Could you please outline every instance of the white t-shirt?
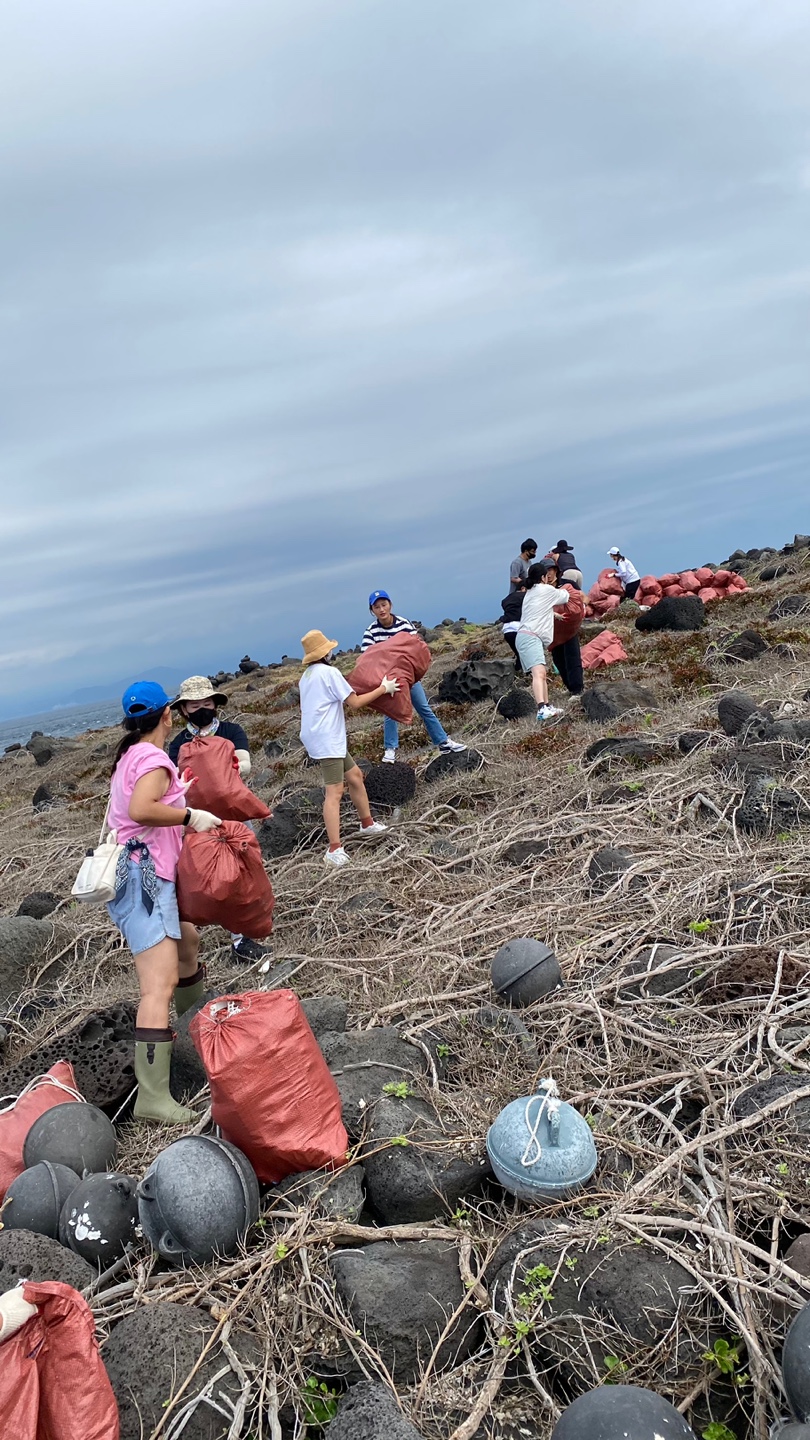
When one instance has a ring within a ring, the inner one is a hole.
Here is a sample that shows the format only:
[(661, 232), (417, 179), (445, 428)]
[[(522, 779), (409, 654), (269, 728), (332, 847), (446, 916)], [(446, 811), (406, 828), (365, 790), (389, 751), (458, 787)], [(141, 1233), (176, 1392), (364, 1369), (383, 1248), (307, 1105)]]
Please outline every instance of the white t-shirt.
[(567, 605), (571, 593), (564, 589), (557, 589), (551, 585), (541, 583), (534, 586), (527, 592), (523, 601), (520, 626), (520, 631), (527, 631), (536, 636), (545, 644), (550, 644), (553, 638), (554, 622), (553, 612), (555, 608)]
[(639, 580), (640, 578), (639, 573), (632, 563), (627, 558), (617, 561), (616, 568), (619, 577), (625, 586)]
[(317, 661), (306, 670), (299, 683), (301, 710), (300, 738), (310, 757), (316, 760), (345, 757), (347, 751), (347, 741), (345, 717), (343, 705), (347, 697), (353, 693), (352, 688), (339, 669)]

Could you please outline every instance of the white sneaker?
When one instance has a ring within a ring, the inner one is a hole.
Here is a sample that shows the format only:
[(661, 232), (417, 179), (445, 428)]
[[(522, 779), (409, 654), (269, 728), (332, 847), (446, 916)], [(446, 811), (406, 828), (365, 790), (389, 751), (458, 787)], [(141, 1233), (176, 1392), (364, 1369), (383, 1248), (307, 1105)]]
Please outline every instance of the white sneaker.
[(443, 741), (439, 747), (440, 753), (457, 753), (466, 751), (467, 747), (466, 745), (448, 738), (444, 743)]
[(372, 825), (368, 826), (360, 826), (359, 832), (362, 838), (366, 838), (380, 835), (387, 832), (388, 826), (380, 821), (374, 821)]
[(394, 748), (386, 748), (383, 756), (382, 763), (395, 763), (397, 759), (397, 750)]
[(548, 704), (539, 708), (537, 712), (537, 721), (541, 723), (563, 714), (563, 710)]
[(324, 859), (326, 865), (335, 868), (341, 868), (351, 863), (350, 857), (342, 846), (334, 851), (327, 850)]

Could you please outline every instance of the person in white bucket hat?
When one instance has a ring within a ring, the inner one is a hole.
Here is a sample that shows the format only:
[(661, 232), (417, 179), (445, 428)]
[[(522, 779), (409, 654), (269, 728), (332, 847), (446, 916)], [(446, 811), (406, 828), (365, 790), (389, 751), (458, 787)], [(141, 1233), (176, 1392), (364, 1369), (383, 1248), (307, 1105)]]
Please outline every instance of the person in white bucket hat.
[(622, 554), (618, 547), (613, 546), (608, 552), (609, 557), (613, 560), (615, 567), (615, 573), (621, 581), (624, 587), (625, 598), (634, 599), (640, 583), (640, 574), (629, 559)]

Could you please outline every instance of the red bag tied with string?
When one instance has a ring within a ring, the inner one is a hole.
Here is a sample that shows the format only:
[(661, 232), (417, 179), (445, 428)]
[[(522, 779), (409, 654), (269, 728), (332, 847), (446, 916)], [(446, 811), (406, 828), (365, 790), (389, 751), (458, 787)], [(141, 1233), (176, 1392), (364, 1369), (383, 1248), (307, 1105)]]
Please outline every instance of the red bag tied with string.
[(263, 864), (261, 852), (256, 836), (242, 823), (224, 820), (219, 827), (203, 833), (186, 832), (179, 857), (176, 881), (178, 906), (181, 919), (200, 926), (214, 924), (259, 941), (271, 933), (274, 904), (273, 890)]
[(213, 1119), (225, 1137), (246, 1154), (261, 1181), (274, 1184), (291, 1174), (343, 1164), (348, 1146), (339, 1091), (294, 991), (281, 989), (268, 992), (249, 992), (209, 1002), (193, 1019), (188, 1029), (208, 1075)]
[[(34, 1122), (50, 1108), (72, 1101), (81, 1101), (72, 1065), (67, 1061), (59, 1061), (45, 1074), (32, 1083), (14, 1102), (4, 1109), (0, 1099), (0, 1202), (4, 1198), (9, 1186), (24, 1171), (23, 1148), (29, 1131)], [(0, 1419), (3, 1413), (0, 1407)]]
[(61, 1282), (23, 1283), (23, 1298), (39, 1310), (5, 1341), (0, 1341), (0, 1417), (3, 1436), (16, 1440), (119, 1440), (120, 1430), (117, 1402), (98, 1348), (93, 1315), (86, 1301), (71, 1287)]
[(390, 696), (383, 695), (369, 707), (401, 723), (410, 724), (413, 718), (413, 710), (410, 697), (410, 687), (426, 675), (432, 660), (432, 655), (428, 645), (418, 634), (404, 632), (373, 645), (361, 655), (355, 668), (345, 677), (356, 694), (366, 694), (376, 689), (386, 675), (399, 681), (401, 690)]
[(240, 777), (235, 759), (235, 749), (230, 741), (215, 734), (210, 736), (199, 736), (183, 744), (178, 755), (178, 768), (182, 774), (186, 770), (191, 770), (195, 780), (188, 793), (188, 802), (196, 808), (209, 810), (224, 820), (242, 821), (267, 818), (271, 812), (268, 806), (251, 791)]
[(585, 613), (585, 595), (572, 584), (564, 584), (560, 588), (567, 590), (570, 598), (567, 605), (554, 610), (554, 631), (550, 649), (564, 643), (579, 633)]

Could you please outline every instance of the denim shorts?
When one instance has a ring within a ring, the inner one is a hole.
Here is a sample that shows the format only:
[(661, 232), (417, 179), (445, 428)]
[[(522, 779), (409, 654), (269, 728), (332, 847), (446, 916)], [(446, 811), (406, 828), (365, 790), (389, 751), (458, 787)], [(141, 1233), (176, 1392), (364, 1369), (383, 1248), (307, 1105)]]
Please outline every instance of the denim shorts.
[(150, 915), (147, 910), (143, 898), (139, 863), (129, 860), (127, 885), (122, 896), (107, 905), (109, 916), (121, 933), (134, 956), (162, 942), (166, 938), (180, 940), (181, 934), (175, 883), (158, 877), (159, 890)]
[(516, 636), (516, 647), (524, 672), (528, 672), (535, 666), (545, 665), (546, 661), (543, 643), (537, 636), (528, 631), (519, 630)]

